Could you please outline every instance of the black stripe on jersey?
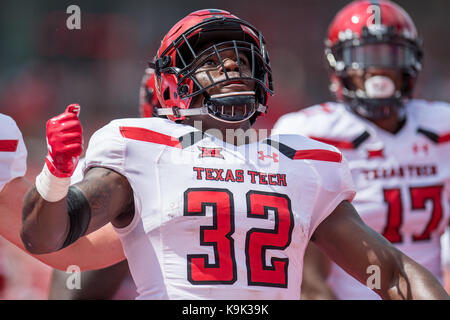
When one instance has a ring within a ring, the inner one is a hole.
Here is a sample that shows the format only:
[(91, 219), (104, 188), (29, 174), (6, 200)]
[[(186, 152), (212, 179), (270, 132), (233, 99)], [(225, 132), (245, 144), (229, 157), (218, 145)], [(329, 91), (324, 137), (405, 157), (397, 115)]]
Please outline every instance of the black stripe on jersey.
[(263, 143), (267, 144), (279, 150), (280, 153), (293, 160), (296, 153), (296, 150), (285, 145), (277, 141), (273, 141), (269, 139), (265, 140), (264, 139)]
[(200, 141), (204, 139), (205, 135), (202, 131), (194, 131), (178, 138), (179, 141), (182, 146), (183, 149), (193, 145)]
[(437, 143), (439, 142), (439, 135), (436, 134), (430, 131), (420, 128), (418, 128), (417, 133), (422, 134), (431, 140), (432, 142)]
[(366, 141), (370, 136), (369, 132), (365, 131), (364, 133), (354, 140), (352, 141), (352, 145), (353, 143), (355, 149), (359, 147), (362, 143)]
[[(277, 141), (273, 141), (269, 139), (263, 141), (263, 143), (265, 143), (279, 150), (279, 152), (283, 154), (287, 157), (293, 160), (295, 155), (297, 151), (296, 150)], [(366, 130), (362, 135), (355, 139), (352, 143), (355, 149), (357, 148), (365, 141), (370, 137), (370, 135)]]

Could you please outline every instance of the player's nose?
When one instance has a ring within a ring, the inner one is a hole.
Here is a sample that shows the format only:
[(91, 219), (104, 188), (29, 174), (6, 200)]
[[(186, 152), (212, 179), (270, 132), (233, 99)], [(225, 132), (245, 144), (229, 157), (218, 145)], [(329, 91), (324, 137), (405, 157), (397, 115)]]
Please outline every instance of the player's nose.
[(223, 68), (220, 69), (225, 69), (220, 71), (233, 72), (239, 72), (239, 65), (237, 61), (237, 58), (224, 58), (223, 61)]

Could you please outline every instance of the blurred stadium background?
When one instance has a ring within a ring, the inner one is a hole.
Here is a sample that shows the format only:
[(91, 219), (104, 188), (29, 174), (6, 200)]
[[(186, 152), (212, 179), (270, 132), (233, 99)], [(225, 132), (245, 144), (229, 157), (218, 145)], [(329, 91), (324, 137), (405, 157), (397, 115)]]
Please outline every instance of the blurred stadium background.
[[(46, 151), (44, 127), (47, 119), (63, 111), (68, 104), (76, 102), (81, 104), (82, 109), (80, 117), (84, 127), (85, 146), (93, 132), (114, 118), (138, 116), (138, 92), (143, 71), (156, 52), (161, 39), (174, 23), (192, 11), (205, 8), (221, 8), (229, 11), (259, 28), (266, 37), (274, 75), (275, 95), (271, 101), (268, 115), (257, 122), (257, 128), (270, 128), (282, 114), (330, 99), (326, 62), (323, 56), (323, 43), (328, 25), (336, 12), (350, 1), (344, 0), (291, 0), (287, 1), (251, 0), (208, 0), (173, 0), (169, 1), (141, 0), (120, 1), (116, 0), (43, 0), (37, 1), (1, 0), (0, 8), (0, 112), (12, 116), (22, 130), (29, 154), (27, 175), (32, 181), (41, 168)], [(425, 60), (424, 69), (420, 77), (416, 95), (425, 99), (450, 101), (450, 27), (449, 23), (450, 1), (440, 0), (400, 0), (396, 1), (410, 13), (424, 41)], [(49, 278), (49, 269), (3, 242), (1, 265), (5, 276), (0, 281), (0, 299), (45, 299)], [(67, 30), (67, 7), (74, 4), (81, 8), (81, 30)]]

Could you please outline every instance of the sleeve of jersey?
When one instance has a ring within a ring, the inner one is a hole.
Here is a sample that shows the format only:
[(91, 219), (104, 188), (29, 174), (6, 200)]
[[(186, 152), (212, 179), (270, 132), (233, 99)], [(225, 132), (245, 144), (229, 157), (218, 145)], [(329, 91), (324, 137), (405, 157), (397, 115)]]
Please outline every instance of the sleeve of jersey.
[(317, 161), (316, 166), (319, 182), (312, 215), (310, 220), (309, 233), (310, 238), (321, 222), (325, 220), (335, 209), (344, 200), (352, 201), (356, 193), (348, 164), (343, 156), (341, 163), (321, 162)]
[(289, 134), (296, 134), (307, 135), (305, 128), (306, 127), (304, 122), (306, 117), (300, 112), (290, 113), (282, 116), (275, 124), (273, 128), (271, 133), (272, 135)]
[(125, 142), (120, 133), (118, 126), (113, 123), (112, 122), (94, 133), (89, 142), (88, 148), (86, 152), (86, 156), (84, 162), (83, 169), (84, 175), (91, 167), (101, 167), (113, 170), (125, 176)]
[(8, 116), (0, 115), (0, 192), (7, 183), (14, 179), (25, 175), (27, 166), (26, 167), (27, 152), (22, 135), (15, 121)]
[(442, 261), (442, 265), (449, 273), (450, 271), (450, 226), (448, 226), (445, 232), (441, 238), (441, 252), (442, 258), (441, 256)]

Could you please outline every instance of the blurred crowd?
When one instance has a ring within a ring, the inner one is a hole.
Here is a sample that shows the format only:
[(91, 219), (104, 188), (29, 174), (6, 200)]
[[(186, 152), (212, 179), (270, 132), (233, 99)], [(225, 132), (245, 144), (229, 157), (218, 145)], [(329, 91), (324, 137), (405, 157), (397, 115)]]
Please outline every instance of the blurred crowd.
[[(257, 128), (270, 128), (281, 115), (331, 98), (328, 88), (328, 75), (323, 52), (323, 41), (329, 23), (339, 8), (346, 4), (348, 0), (299, 0), (279, 1), (257, 0), (244, 1), (194, 0), (151, 1), (129, 0), (63, 1), (57, 0), (27, 1), (23, 0), (2, 0), (0, 6), (0, 111), (14, 118), (22, 131), (29, 154), (27, 177), (32, 181), (41, 168), (46, 151), (44, 128), (47, 119), (61, 112), (69, 103), (79, 103), (82, 107), (80, 116), (84, 129), (85, 146), (91, 134), (114, 118), (138, 116), (138, 98), (140, 82), (145, 68), (156, 52), (161, 38), (174, 23), (191, 11), (204, 8), (219, 8), (227, 10), (256, 25), (263, 33), (267, 41), (274, 75), (275, 94), (270, 103), (269, 114), (256, 123)], [(396, 1), (411, 14), (424, 41), (425, 61), (416, 93), (426, 99), (450, 101), (450, 27), (448, 23), (449, 0), (400, 0)], [(0, 239), (0, 299), (46, 299), (50, 278), (50, 269)], [(81, 30), (69, 30), (65, 24), (70, 14), (66, 13), (67, 6), (77, 4), (81, 10)]]

